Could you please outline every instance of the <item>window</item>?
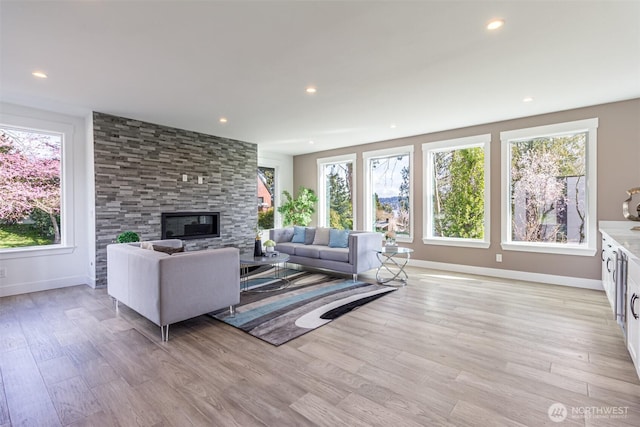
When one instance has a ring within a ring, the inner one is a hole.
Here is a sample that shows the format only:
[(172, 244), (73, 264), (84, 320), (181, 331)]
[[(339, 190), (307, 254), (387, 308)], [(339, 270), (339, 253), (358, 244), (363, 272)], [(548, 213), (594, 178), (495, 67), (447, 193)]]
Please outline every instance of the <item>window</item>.
[(503, 249), (592, 256), (596, 249), (596, 160), (597, 118), (579, 121), (505, 132), (501, 132), (502, 148), (502, 245)]
[(65, 221), (60, 221), (64, 212), (62, 199), (62, 160), (64, 133), (19, 127), (10, 125), (0, 124), (0, 250), (17, 248), (48, 247), (65, 243), (66, 238), (64, 227)]
[(319, 200), (318, 211), (318, 226), (331, 227), (341, 229), (354, 229), (355, 223), (354, 203), (355, 185), (355, 154), (350, 155), (318, 159), (318, 196)]
[(257, 198), (258, 220), (258, 227), (265, 230), (275, 228), (274, 221), (275, 187), (275, 168), (265, 167), (258, 167), (257, 176)]
[(413, 154), (413, 146), (406, 146), (363, 153), (365, 168), (365, 226), (367, 230), (381, 232), (392, 231), (396, 233), (396, 240), (403, 242), (413, 242), (412, 193), (413, 178), (412, 174)]
[(425, 195), (424, 204), (424, 232), (423, 243), (428, 244), (480, 247), (489, 247), (490, 241), (489, 225), (490, 221), (490, 196), (489, 192), (490, 160), (489, 148), (491, 135), (482, 135), (423, 144), (424, 180)]

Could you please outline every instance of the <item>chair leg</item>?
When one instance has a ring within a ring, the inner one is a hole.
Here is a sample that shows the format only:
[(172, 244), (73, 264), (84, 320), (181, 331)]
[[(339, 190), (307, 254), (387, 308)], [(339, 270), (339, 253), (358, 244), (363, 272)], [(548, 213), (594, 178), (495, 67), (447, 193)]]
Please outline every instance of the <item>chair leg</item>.
[(168, 325), (161, 326), (161, 339), (163, 342), (167, 342), (168, 341), (169, 333), (169, 325), (167, 324)]
[(229, 309), (230, 315), (230, 317), (235, 317), (235, 313), (236, 313), (235, 307), (234, 305), (230, 305)]

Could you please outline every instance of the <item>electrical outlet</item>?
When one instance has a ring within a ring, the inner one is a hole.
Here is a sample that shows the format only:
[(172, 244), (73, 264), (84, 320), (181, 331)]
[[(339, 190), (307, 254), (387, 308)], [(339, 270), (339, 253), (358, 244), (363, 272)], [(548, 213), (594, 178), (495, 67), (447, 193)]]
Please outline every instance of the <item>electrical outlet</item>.
[(0, 267), (0, 278), (6, 278), (7, 276), (7, 271), (6, 267)]
[(502, 254), (496, 254), (496, 262), (502, 262)]

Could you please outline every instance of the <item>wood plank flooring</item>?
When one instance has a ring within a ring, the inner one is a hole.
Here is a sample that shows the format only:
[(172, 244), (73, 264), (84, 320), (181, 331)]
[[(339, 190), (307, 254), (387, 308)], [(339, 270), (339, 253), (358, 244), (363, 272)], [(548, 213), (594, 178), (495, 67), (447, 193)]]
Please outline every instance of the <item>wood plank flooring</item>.
[[(105, 289), (94, 290), (85, 286), (0, 298), (0, 426), (250, 426), (537, 426), (541, 425), (604, 426), (640, 426), (640, 384), (603, 292), (410, 268), (410, 284), (280, 347), (274, 347), (205, 315), (170, 327), (170, 342), (161, 343), (159, 328), (122, 304), (116, 313)], [(553, 403), (563, 403), (569, 412), (565, 421), (556, 425), (547, 414)], [(603, 414), (615, 407), (620, 416), (616, 419)], [(585, 411), (596, 412), (594, 417), (581, 416)]]

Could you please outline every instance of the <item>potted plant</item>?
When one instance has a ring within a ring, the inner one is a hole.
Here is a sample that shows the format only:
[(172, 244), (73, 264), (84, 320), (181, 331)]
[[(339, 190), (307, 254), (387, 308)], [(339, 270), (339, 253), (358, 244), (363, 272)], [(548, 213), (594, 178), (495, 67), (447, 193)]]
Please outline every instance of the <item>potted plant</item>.
[(283, 215), (283, 225), (294, 225), (307, 226), (311, 221), (312, 215), (315, 211), (315, 205), (318, 201), (318, 198), (313, 190), (302, 186), (298, 190), (298, 196), (295, 199), (287, 190), (283, 191), (283, 195), (286, 200), (281, 206), (277, 208), (278, 212)]
[(264, 242), (265, 251), (268, 252), (273, 252), (276, 245), (276, 241), (270, 239)]
[(139, 236), (136, 232), (130, 231), (126, 231), (121, 233), (117, 236), (116, 241), (118, 243), (128, 243), (137, 242), (141, 241)]

